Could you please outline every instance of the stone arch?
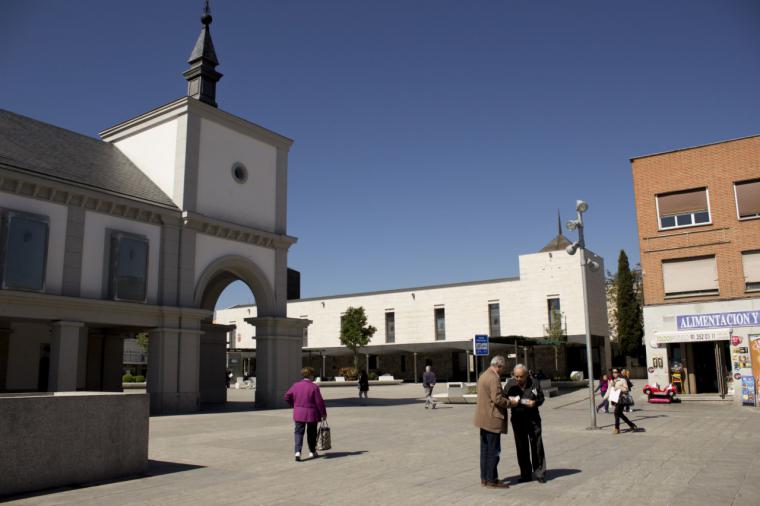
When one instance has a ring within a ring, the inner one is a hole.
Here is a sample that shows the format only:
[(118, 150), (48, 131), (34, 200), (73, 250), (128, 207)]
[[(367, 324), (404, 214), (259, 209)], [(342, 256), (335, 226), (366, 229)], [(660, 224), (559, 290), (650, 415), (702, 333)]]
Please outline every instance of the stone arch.
[(274, 290), (263, 270), (251, 260), (245, 257), (237, 255), (229, 255), (218, 259), (211, 263), (204, 271), (197, 282), (194, 295), (194, 303), (196, 307), (213, 311), (216, 303), (223, 290), (233, 281), (240, 280), (246, 283), (253, 293), (257, 309), (257, 316), (274, 316), (276, 308)]

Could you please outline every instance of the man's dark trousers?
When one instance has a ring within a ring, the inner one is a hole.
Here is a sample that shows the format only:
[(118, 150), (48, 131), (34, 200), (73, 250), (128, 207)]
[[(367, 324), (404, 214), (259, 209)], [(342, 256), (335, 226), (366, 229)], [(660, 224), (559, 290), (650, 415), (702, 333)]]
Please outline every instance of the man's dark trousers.
[(481, 479), (493, 484), (498, 481), (498, 473), (497, 468), (500, 458), (501, 444), (500, 446), (501, 434), (480, 429), (480, 459)]
[(515, 419), (513, 414), (512, 421), (512, 426), (515, 440), (518, 463), (520, 468), (521, 480), (526, 481), (545, 478), (546, 466), (544, 450), (541, 431), (541, 421), (540, 417), (528, 417)]

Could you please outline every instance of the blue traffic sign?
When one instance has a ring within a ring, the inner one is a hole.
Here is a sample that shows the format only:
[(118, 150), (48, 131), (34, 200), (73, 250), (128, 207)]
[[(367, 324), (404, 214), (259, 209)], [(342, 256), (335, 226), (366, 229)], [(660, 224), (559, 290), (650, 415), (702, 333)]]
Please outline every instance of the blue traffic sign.
[(489, 339), (487, 335), (475, 335), (473, 341), (473, 348), (475, 356), (489, 356)]

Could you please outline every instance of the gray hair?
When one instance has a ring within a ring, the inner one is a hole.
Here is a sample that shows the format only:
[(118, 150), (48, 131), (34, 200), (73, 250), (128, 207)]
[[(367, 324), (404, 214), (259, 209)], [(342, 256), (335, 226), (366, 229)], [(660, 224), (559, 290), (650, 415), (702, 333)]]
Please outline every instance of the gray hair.
[(522, 369), (526, 372), (528, 372), (528, 370), (526, 366), (523, 364), (519, 363), (514, 366), (513, 371), (515, 371), (518, 369)]
[(430, 370), (431, 372), (431, 366), (429, 365), (428, 364), (425, 368), (425, 370), (429, 372)]
[(503, 367), (507, 364), (503, 356), (497, 355), (491, 359), (490, 365), (495, 367), (499, 367), (499, 366)]

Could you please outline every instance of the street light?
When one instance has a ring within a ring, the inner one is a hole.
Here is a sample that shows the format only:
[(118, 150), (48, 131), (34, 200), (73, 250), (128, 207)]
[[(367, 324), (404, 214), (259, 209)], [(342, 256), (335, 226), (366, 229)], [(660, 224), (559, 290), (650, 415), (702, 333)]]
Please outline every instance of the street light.
[(566, 248), (566, 252), (570, 255), (574, 255), (580, 249), (580, 258), (582, 279), (583, 301), (586, 336), (586, 345), (590, 402), (591, 424), (587, 429), (598, 429), (596, 418), (596, 408), (594, 392), (594, 384), (591, 345), (589, 309), (586, 276), (586, 270), (587, 266), (593, 272), (597, 271), (600, 267), (599, 263), (593, 260), (586, 260), (585, 249), (583, 215), (588, 209), (588, 203), (582, 200), (576, 200), (577, 219), (568, 221), (567, 226), (568, 230), (573, 231), (578, 230), (578, 240)]

